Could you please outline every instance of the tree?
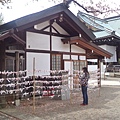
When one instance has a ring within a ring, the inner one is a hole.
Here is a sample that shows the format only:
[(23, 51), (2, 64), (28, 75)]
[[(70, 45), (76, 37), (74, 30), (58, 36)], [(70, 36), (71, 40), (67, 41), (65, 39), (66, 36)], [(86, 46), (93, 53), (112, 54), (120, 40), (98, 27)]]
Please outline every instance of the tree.
[[(118, 4), (116, 0), (112, 1), (114, 0), (48, 0), (48, 2), (54, 2), (55, 4), (58, 3), (64, 2), (65, 4), (69, 6), (69, 5), (74, 3), (74, 5), (79, 6), (81, 10), (84, 10), (85, 12), (94, 14), (96, 16), (100, 16), (98, 15), (102, 14), (106, 17), (112, 13), (115, 13), (113, 14), (118, 15), (120, 10), (120, 8), (119, 10), (120, 6), (119, 2)], [(7, 6), (9, 9), (9, 5), (8, 3), (12, 2), (12, 0), (0, 0), (0, 2), (2, 5), (8, 4), (8, 6)], [(38, 1), (42, 1), (40, 0), (26, 0), (28, 1), (28, 5), (30, 1), (35, 1), (33, 2)]]
[(8, 3), (12, 1), (10, 0), (0, 0), (0, 2), (3, 6), (4, 5)]
[(58, 2), (62, 2), (62, 1), (67, 4), (69, 4), (73, 2), (74, 4), (79, 6), (81, 8), (86, 12), (88, 13), (92, 13), (93, 15), (98, 16), (102, 14), (102, 16), (106, 17), (114, 14), (115, 15), (119, 15), (120, 7), (120, 5), (117, 0), (112, 1), (114, 0), (50, 0), (48, 1)]
[(3, 24), (3, 20), (4, 20), (2, 13), (0, 15), (0, 25)]

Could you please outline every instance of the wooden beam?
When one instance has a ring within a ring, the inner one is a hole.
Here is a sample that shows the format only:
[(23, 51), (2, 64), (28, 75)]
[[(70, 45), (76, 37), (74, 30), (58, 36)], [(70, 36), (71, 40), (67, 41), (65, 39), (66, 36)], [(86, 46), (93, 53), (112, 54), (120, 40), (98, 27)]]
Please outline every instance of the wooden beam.
[(111, 57), (109, 55), (105, 53), (101, 50), (97, 49), (99, 48), (94, 47), (91, 45), (87, 43), (80, 40), (74, 40), (70, 41), (71, 45), (73, 43), (79, 44), (86, 47), (88, 49), (93, 50), (93, 52), (97, 52), (95, 53), (99, 54), (103, 56), (106, 56), (107, 58)]
[[(42, 34), (50, 35), (50, 32), (45, 31), (37, 30), (33, 28), (27, 30), (28, 32), (32, 32)], [(61, 34), (55, 33), (52, 32), (52, 36), (65, 37), (69, 37), (71, 36)]]
[(14, 35), (14, 30), (12, 29), (7, 32), (1, 35), (0, 36), (0, 40), (3, 40), (9, 37), (12, 37), (13, 38), (20, 43), (24, 45), (25, 45), (25, 41), (20, 38), (15, 34)]
[(60, 40), (64, 43), (62, 44), (69, 44), (70, 38), (65, 38), (67, 39), (62, 39)]
[(24, 45), (26, 44), (25, 41), (24, 41), (16, 35), (14, 34), (12, 34), (11, 37), (13, 37), (15, 40)]
[[(72, 53), (68, 52), (55, 51), (51, 51), (52, 55), (53, 53), (57, 54), (61, 54), (72, 55), (77, 55), (86, 56), (86, 54), (82, 53), (75, 53), (73, 52), (74, 53), (70, 52)], [(41, 53), (50, 53), (50, 51), (48, 50), (41, 50), (29, 49), (24, 50), (27, 52)]]
[(45, 27), (39, 30), (43, 31), (51, 26), (49, 25)]
[(58, 30), (52, 26), (53, 29), (59, 34), (60, 34)]
[(85, 40), (81, 37), (75, 36), (77, 37), (66, 38), (68, 39), (63, 39), (63, 41), (68, 41), (70, 39), (69, 43), (71, 44), (75, 44), (75, 45), (80, 47), (86, 50), (88, 50), (88, 49), (94, 52), (94, 54), (98, 55), (99, 56), (107, 56), (105, 57), (109, 58), (113, 55), (112, 54), (108, 52), (94, 44), (90, 42)]
[(10, 37), (10, 33), (8, 32), (5, 33), (1, 35), (0, 36), (0, 40), (3, 40), (9, 37)]
[(70, 24), (75, 22), (70, 22), (70, 19), (68, 19), (64, 17), (63, 20), (65, 20), (76, 32), (80, 33), (80, 29), (79, 31), (76, 26), (74, 25), (76, 24)]

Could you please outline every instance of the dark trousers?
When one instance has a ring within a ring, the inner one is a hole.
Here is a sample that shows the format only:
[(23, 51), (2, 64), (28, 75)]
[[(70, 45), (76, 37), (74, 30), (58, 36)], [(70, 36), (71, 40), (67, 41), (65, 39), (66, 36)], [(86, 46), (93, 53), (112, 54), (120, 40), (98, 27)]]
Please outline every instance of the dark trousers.
[(87, 90), (87, 86), (81, 86), (83, 97), (83, 104), (88, 104), (88, 99)]

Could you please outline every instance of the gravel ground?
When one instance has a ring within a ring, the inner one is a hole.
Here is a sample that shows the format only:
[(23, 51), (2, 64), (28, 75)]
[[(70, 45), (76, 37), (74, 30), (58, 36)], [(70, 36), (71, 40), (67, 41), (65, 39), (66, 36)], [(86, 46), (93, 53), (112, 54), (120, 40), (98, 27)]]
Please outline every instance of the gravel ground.
[(17, 118), (16, 118), (13, 116), (7, 114), (0, 111), (0, 120), (21, 120)]
[[(21, 105), (19, 107), (11, 106), (13, 107), (9, 106), (7, 108), (3, 109), (0, 110), (3, 112), (9, 114), (18, 118), (22, 120), (120, 120), (120, 81), (118, 77), (117, 79), (111, 78), (107, 78), (107, 79), (102, 81), (102, 85), (101, 89), (96, 88), (92, 89), (94, 88), (88, 90), (89, 100), (89, 104), (86, 106), (80, 106), (80, 103), (82, 103), (82, 96), (81, 91), (74, 91), (71, 96), (71, 98), (72, 99), (63, 101), (59, 100), (55, 100), (48, 98), (44, 98), (40, 99), (40, 98), (36, 100), (36, 106), (34, 114), (33, 115), (33, 110), (32, 101), (22, 102), (21, 101)], [(1, 120), (12, 120), (10, 119), (0, 119)]]

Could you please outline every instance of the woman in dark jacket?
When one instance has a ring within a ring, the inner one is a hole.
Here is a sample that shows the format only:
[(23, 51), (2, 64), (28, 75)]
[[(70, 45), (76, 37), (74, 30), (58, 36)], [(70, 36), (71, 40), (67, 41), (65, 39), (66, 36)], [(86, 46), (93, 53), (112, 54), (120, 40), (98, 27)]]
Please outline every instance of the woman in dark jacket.
[(80, 82), (83, 96), (83, 103), (80, 105), (88, 105), (88, 97), (87, 93), (88, 81), (90, 77), (89, 73), (87, 69), (87, 67), (84, 67), (82, 68), (83, 72), (81, 76), (80, 74)]

